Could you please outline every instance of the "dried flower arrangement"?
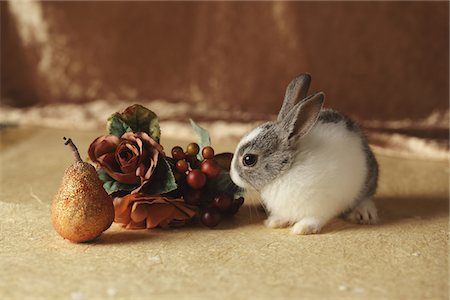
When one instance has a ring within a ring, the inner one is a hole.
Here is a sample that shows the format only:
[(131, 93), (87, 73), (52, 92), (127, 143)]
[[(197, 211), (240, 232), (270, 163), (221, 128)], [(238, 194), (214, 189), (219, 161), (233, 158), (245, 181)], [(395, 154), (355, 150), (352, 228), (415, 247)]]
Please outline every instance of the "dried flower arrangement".
[(171, 152), (172, 158), (164, 153), (163, 146), (159, 144), (161, 132), (157, 115), (143, 106), (135, 104), (127, 108), (122, 112), (111, 115), (107, 123), (108, 135), (98, 137), (91, 144), (88, 151), (89, 157), (96, 170), (106, 192), (112, 197), (115, 211), (115, 221), (130, 229), (154, 228), (158, 226), (163, 228), (182, 226), (196, 219), (200, 219), (203, 224), (209, 227), (215, 227), (223, 217), (234, 215), (244, 202), (239, 189), (230, 179), (229, 170), (232, 157), (231, 153), (214, 154), (208, 132), (191, 120), (191, 125), (200, 138), (198, 143), (190, 143), (185, 151), (179, 146), (173, 148)]

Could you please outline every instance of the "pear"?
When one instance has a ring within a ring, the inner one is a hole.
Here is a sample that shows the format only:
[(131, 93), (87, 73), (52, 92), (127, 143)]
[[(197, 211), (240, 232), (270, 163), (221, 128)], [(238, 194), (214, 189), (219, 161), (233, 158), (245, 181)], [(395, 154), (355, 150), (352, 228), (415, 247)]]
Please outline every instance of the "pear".
[(64, 138), (66, 140), (65, 145), (69, 145), (75, 157), (75, 162), (67, 168), (63, 177), (61, 185), (52, 202), (52, 223), (55, 230), (64, 238), (74, 242), (84, 242), (93, 240), (110, 227), (114, 219), (114, 208), (112, 200), (103, 187), (103, 183), (99, 178), (95, 169), (92, 165), (82, 160), (78, 151), (72, 140)]

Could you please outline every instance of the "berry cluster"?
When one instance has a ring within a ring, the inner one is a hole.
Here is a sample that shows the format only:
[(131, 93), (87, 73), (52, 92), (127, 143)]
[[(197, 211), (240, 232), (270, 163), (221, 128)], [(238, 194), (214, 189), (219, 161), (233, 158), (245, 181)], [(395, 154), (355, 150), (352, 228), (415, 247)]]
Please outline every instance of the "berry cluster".
[(197, 158), (200, 151), (199, 145), (195, 143), (190, 143), (187, 147), (185, 151), (179, 146), (174, 147), (171, 152), (175, 166), (175, 177), (179, 187), (179, 191), (186, 204), (199, 207), (201, 222), (208, 227), (213, 227), (217, 226), (223, 217), (234, 215), (242, 205), (245, 200), (241, 197), (234, 199), (234, 194), (218, 191), (214, 182), (220, 175), (222, 171), (228, 172), (230, 167), (232, 157), (232, 153), (224, 153), (215, 155), (213, 147), (208, 146), (204, 147), (201, 151), (202, 161)]

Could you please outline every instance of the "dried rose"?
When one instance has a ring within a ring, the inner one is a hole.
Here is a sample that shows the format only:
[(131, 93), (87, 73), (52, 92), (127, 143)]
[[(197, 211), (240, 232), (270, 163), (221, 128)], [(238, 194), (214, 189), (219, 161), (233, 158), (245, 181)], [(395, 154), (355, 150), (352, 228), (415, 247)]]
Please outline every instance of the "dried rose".
[(88, 152), (90, 158), (97, 168), (101, 168), (116, 181), (127, 184), (139, 184), (142, 186), (149, 181), (156, 167), (160, 153), (164, 156), (163, 147), (154, 140), (145, 132), (126, 132), (119, 138), (113, 135), (100, 136), (91, 143)]
[(114, 198), (115, 216), (115, 222), (122, 224), (128, 229), (150, 229), (159, 226), (163, 228), (183, 226), (188, 221), (192, 219), (196, 214), (196, 212), (187, 206), (182, 199), (170, 199), (166, 197), (146, 195), (146, 194), (136, 193)]

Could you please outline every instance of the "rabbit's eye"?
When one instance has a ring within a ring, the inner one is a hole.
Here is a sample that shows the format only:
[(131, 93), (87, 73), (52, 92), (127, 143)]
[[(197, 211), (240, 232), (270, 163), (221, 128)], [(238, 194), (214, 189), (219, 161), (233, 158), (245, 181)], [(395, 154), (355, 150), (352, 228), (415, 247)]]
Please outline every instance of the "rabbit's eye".
[(251, 167), (255, 165), (257, 161), (258, 158), (257, 155), (251, 154), (245, 154), (242, 161), (244, 166)]

